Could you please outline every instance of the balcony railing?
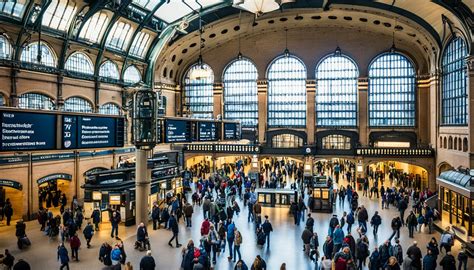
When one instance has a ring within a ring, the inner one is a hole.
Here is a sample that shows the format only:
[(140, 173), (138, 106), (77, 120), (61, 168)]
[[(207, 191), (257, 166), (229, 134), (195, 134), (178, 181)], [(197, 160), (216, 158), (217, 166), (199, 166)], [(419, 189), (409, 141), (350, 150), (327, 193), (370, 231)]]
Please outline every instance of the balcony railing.
[(188, 144), (184, 146), (184, 151), (189, 152), (195, 152), (218, 153), (239, 153), (252, 154), (256, 154), (260, 153), (260, 145), (254, 145), (232, 144)]
[(404, 157), (430, 157), (434, 156), (434, 149), (426, 147), (427, 148), (375, 148), (363, 147), (356, 149), (356, 155), (361, 156), (377, 156)]

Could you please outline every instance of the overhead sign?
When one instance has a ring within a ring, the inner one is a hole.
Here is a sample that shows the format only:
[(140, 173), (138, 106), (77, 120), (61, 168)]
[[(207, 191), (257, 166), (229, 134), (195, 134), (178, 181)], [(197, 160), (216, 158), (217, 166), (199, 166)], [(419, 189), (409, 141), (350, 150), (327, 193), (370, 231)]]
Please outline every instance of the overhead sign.
[(165, 142), (167, 143), (184, 142), (191, 142), (192, 136), (190, 128), (190, 122), (186, 120), (177, 120), (167, 119), (165, 122)]
[(43, 177), (37, 180), (37, 184), (40, 185), (47, 182), (51, 182), (57, 180), (66, 180), (71, 181), (72, 179), (72, 175), (64, 173), (54, 173), (56, 174), (51, 174)]
[(239, 138), (240, 136), (237, 123), (224, 123), (224, 140), (238, 140), (241, 138)]
[(0, 186), (6, 187), (10, 187), (18, 190), (22, 190), (22, 184), (18, 182), (12, 180), (4, 179), (0, 179)]
[(56, 148), (56, 115), (44, 113), (21, 112), (15, 111), (2, 111), (0, 114), (0, 121), (1, 125), (0, 134), (1, 141), (0, 146), (0, 151), (38, 150), (51, 150)]
[(198, 122), (198, 141), (216, 141), (218, 140), (217, 123), (215, 122), (207, 122), (202, 121), (204, 122)]

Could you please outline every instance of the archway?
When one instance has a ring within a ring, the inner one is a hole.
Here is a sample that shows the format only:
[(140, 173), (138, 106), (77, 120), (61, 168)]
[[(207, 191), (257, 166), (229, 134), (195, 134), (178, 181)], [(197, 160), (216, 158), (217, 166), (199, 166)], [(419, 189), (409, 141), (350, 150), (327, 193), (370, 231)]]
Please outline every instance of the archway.
[(22, 184), (16, 181), (8, 179), (0, 179), (0, 205), (4, 205), (7, 200), (10, 202), (13, 209), (13, 213), (12, 220), (16, 220), (22, 218), (23, 210), (23, 194), (22, 190), (23, 188)]
[(446, 162), (442, 162), (442, 163), (438, 165), (438, 175), (442, 173), (443, 172), (450, 170), (453, 170), (454, 168), (454, 167), (450, 165), (450, 164)]
[[(61, 196), (67, 193), (69, 189), (70, 182), (72, 181), (72, 175), (64, 173), (55, 173), (39, 178), (37, 181), (38, 187), (39, 205), (47, 208), (56, 207), (60, 206), (61, 202)], [(68, 198), (70, 202), (73, 198)]]
[(389, 160), (385, 161), (370, 161), (366, 167), (366, 175), (372, 180), (378, 180), (384, 187), (400, 186), (422, 190), (429, 187), (429, 176), (427, 168), (424, 167), (419, 164), (410, 163), (402, 161)]

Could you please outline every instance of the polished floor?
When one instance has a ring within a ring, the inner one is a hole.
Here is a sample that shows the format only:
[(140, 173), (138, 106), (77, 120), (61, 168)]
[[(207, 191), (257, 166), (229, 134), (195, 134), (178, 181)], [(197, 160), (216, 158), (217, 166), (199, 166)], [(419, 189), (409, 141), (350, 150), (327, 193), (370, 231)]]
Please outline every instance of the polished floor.
[[(256, 245), (255, 225), (247, 222), (248, 209), (241, 206), (243, 210), (239, 216), (235, 218), (236, 227), (243, 233), (243, 243), (241, 249), (243, 259), (249, 266), (258, 253), (267, 261), (269, 270), (278, 269), (284, 261), (289, 269), (314, 269), (314, 264), (302, 253), (302, 245), (301, 234), (304, 228), (304, 222), (296, 228), (287, 208), (263, 208), (263, 214), (270, 216), (274, 231), (271, 236), (271, 248), (261, 248)], [(35, 221), (27, 222), (27, 233), (32, 242), (32, 246), (20, 251), (16, 246), (16, 240), (13, 227), (0, 226), (0, 250), (9, 248), (16, 259), (24, 259), (32, 265), (32, 269), (59, 269), (56, 253), (58, 240), (50, 240), (39, 231), (40, 225)], [(181, 261), (181, 249), (169, 247), (167, 243), (173, 233), (164, 229), (154, 231), (149, 227), (152, 249), (152, 253), (157, 263), (157, 269), (170, 270), (179, 269)], [(86, 248), (82, 233), (80, 237), (83, 244), (79, 252), (79, 262), (70, 262), (70, 269), (105, 269), (98, 259), (98, 251), (101, 244), (106, 241), (113, 245), (116, 241), (110, 237), (110, 225), (102, 224), (100, 232), (94, 235), (91, 249)], [(366, 206), (370, 217), (377, 209), (381, 214), (383, 222), (379, 230), (378, 239), (374, 239), (373, 235), (369, 232), (370, 249), (383, 243), (391, 234), (390, 220), (399, 213), (393, 208), (386, 210), (382, 210), (378, 199), (371, 199), (361, 196), (360, 203)], [(133, 249), (133, 244), (135, 240), (135, 227), (126, 227), (120, 226), (118, 235), (124, 240), (127, 257), (127, 261), (131, 261), (135, 269), (139, 269), (139, 262), (144, 253)], [(197, 243), (200, 237), (200, 225), (202, 221), (202, 210), (195, 205), (193, 219), (193, 228), (187, 228), (181, 220), (180, 227), (179, 241), (185, 246), (188, 240), (192, 239)], [(315, 231), (319, 233), (320, 247), (322, 253), (322, 244), (328, 229), (330, 214), (322, 213), (312, 213), (315, 220)], [(436, 232), (430, 235), (426, 232), (414, 233), (424, 256), (426, 243), (434, 236), (439, 242), (440, 234)], [(228, 252), (226, 248), (226, 253), (220, 255), (215, 269), (234, 269), (234, 264), (227, 260)], [(413, 239), (408, 238), (407, 227), (402, 227), (401, 240), (405, 251), (412, 244)], [(349, 211), (349, 204), (345, 203), (345, 208), (337, 204), (335, 212), (340, 216), (343, 211)], [(457, 242), (453, 251), (456, 257), (461, 244)], [(474, 260), (470, 259), (468, 269), (474, 269)], [(353, 234), (357, 240), (354, 227)]]

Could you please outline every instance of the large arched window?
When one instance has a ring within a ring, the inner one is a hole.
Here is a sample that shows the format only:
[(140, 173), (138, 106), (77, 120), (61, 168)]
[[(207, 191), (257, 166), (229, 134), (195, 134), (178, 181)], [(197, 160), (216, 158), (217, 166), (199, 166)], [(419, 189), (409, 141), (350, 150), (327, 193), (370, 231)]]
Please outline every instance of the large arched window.
[(0, 35), (0, 59), (10, 59), (12, 54), (12, 49), (9, 41), (6, 36), (2, 35)]
[(121, 112), (119, 106), (113, 103), (107, 103), (101, 106), (100, 105), (99, 112), (100, 114), (113, 115), (121, 115)]
[(305, 127), (306, 117), (306, 68), (304, 64), (301, 60), (294, 56), (286, 53), (286, 54), (278, 57), (272, 62), (268, 69), (268, 121), (268, 127)]
[(333, 135), (329, 135), (322, 138), (322, 149), (333, 150), (347, 150), (351, 149), (351, 138), (347, 136), (336, 134), (331, 134)]
[(31, 0), (2, 0), (4, 1), (0, 1), (0, 14), (4, 16), (12, 17), (17, 18), (23, 18), (24, 13), (28, 4)]
[(412, 63), (408, 58), (398, 53), (391, 52), (379, 55), (374, 59), (369, 67), (369, 87), (368, 91), (369, 109), (369, 125), (372, 127), (415, 127), (416, 100), (415, 89), (415, 71)]
[(102, 77), (111, 79), (115, 80), (119, 80), (121, 78), (120, 77), (117, 65), (112, 61), (110, 60), (106, 60), (100, 67), (99, 72), (99, 76)]
[(49, 97), (45, 95), (37, 93), (26, 93), (19, 96), (18, 104), (19, 108), (26, 109), (37, 109), (50, 110), (54, 110), (54, 104), (53, 100)]
[(303, 139), (300, 137), (296, 135), (290, 134), (280, 134), (272, 137), (272, 148), (298, 148), (303, 146)]
[(124, 50), (127, 46), (134, 31), (129, 23), (128, 23), (120, 21), (114, 24), (110, 32), (107, 37), (106, 46), (113, 49), (118, 50)]
[(86, 21), (80, 32), (79, 37), (86, 40), (96, 43), (100, 41), (107, 27), (109, 21), (109, 17), (105, 11), (101, 11), (96, 13), (91, 17), (91, 18)]
[(124, 73), (124, 82), (127, 83), (132, 84), (137, 83), (141, 81), (141, 76), (140, 72), (136, 67), (132, 65), (127, 68)]
[(48, 7), (43, 15), (42, 24), (44, 26), (62, 31), (67, 31), (72, 20), (77, 10), (77, 5), (75, 1), (65, 0), (52, 0)]
[(243, 58), (234, 61), (225, 69), (223, 78), (224, 90), (224, 118), (232, 120), (240, 120), (243, 127), (256, 127), (258, 120), (258, 105), (257, 82), (258, 75), (256, 66), (248, 59)]
[(91, 59), (85, 54), (81, 52), (77, 52), (70, 55), (65, 64), (65, 69), (73, 72), (91, 75), (95, 74), (94, 73), (94, 68)]
[[(21, 57), (21, 61), (29, 63), (38, 64), (51, 67), (56, 67), (56, 57), (54, 53), (46, 43), (42, 42), (38, 43), (39, 42), (32, 42), (25, 47), (22, 52)], [(42, 56), (38, 60), (38, 45), (40, 49), (40, 55)]]
[(316, 69), (316, 106), (316, 125), (320, 127), (352, 127), (357, 125), (357, 86), (359, 73), (355, 62), (347, 56), (336, 52), (336, 53), (326, 57), (319, 63)]
[(466, 58), (468, 54), (467, 46), (465, 42), (462, 38), (459, 37), (452, 40), (447, 46), (442, 57), (442, 75), (441, 108), (441, 124), (446, 125), (466, 125), (468, 117), (468, 105), (467, 100), (468, 96), (467, 91), (467, 83)]
[[(209, 65), (205, 64), (196, 63), (190, 67), (186, 73), (184, 81), (184, 106), (188, 109), (190, 114), (194, 117), (199, 118), (213, 118), (213, 89), (214, 77), (212, 69)], [(208, 70), (210, 76), (206, 77), (202, 77), (192, 78), (190, 76), (192, 72), (197, 73), (193, 70), (200, 69), (201, 68)]]
[(92, 106), (90, 102), (83, 98), (79, 97), (71, 97), (67, 99), (66, 99), (64, 103), (64, 110), (68, 112), (91, 113), (92, 113)]
[(144, 32), (144, 31), (140, 31), (136, 36), (133, 41), (129, 51), (130, 55), (141, 58), (145, 57), (147, 51), (152, 39), (150, 35), (150, 34)]

